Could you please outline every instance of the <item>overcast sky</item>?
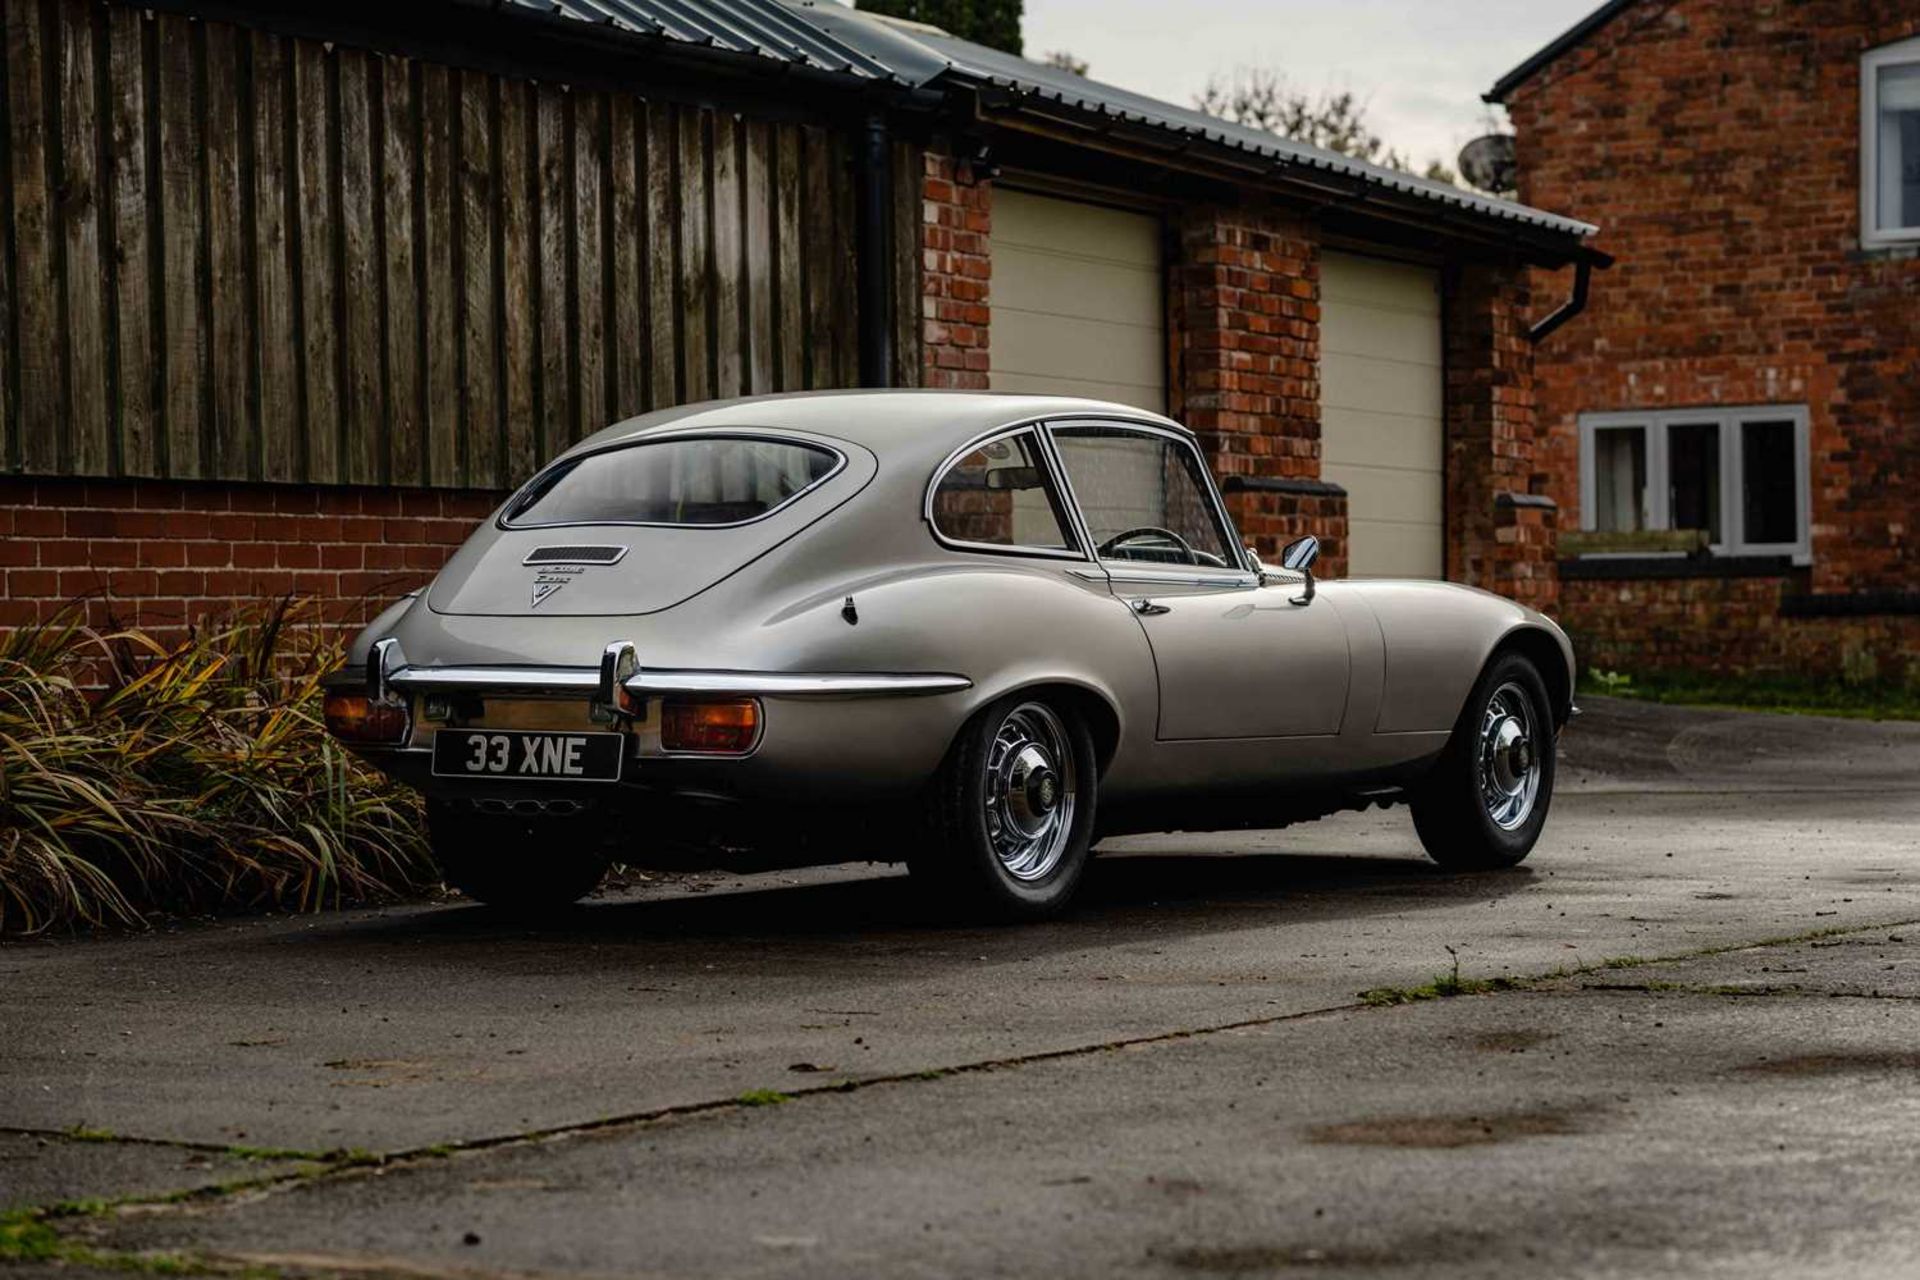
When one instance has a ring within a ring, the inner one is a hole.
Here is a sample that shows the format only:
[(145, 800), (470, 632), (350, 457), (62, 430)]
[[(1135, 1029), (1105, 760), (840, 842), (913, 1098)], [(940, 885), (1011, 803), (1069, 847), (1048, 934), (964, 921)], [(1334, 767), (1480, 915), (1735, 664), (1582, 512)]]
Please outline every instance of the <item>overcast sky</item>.
[(1034, 59), (1061, 48), (1090, 63), (1091, 77), (1188, 106), (1210, 76), (1249, 63), (1278, 69), (1303, 90), (1350, 89), (1367, 104), (1374, 130), (1420, 166), (1437, 157), (1452, 167), (1460, 145), (1485, 131), (1487, 109), (1479, 96), (1505, 73), (1595, 8), (1600, 0), (1025, 0), (1025, 52)]

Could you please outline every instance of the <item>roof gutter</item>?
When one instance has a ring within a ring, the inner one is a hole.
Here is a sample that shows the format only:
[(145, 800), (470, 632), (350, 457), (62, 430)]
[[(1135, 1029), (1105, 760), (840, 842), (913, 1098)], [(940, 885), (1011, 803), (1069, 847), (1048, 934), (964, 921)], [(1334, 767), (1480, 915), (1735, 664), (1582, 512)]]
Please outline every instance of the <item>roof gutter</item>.
[(975, 116), (980, 122), (1023, 131), (1202, 176), (1266, 189), (1306, 203), (1350, 209), (1487, 245), (1522, 249), (1536, 266), (1560, 267), (1591, 252), (1575, 234), (1474, 212), (1378, 186), (1362, 178), (1269, 157), (1258, 157), (1190, 135), (1163, 143), (1171, 135), (1032, 101), (1021, 95), (1003, 90), (975, 95)]

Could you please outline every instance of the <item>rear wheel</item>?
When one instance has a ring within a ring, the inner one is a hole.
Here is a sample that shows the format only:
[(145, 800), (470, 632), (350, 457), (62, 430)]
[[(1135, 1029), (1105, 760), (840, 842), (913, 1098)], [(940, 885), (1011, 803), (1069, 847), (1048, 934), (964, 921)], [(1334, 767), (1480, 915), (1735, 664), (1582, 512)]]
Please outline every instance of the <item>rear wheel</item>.
[(491, 813), (434, 800), (427, 806), (431, 849), (448, 885), (481, 903), (518, 912), (536, 912), (563, 907), (584, 897), (597, 887), (609, 866), (604, 851), (604, 825), (596, 815), (536, 816)]
[(987, 707), (963, 729), (933, 783), (928, 846), (908, 859), (912, 874), (939, 902), (1002, 918), (1037, 918), (1059, 910), (1070, 899), (1087, 862), (1095, 814), (1097, 767), (1090, 733), (1071, 708), (1049, 699), (1014, 694)]
[(1437, 764), (1412, 798), (1412, 815), (1422, 844), (1437, 864), (1456, 869), (1493, 869), (1515, 866), (1529, 854), (1544, 826), (1556, 774), (1552, 715), (1544, 683), (1531, 660), (1510, 652), (1495, 659), (1481, 675)]

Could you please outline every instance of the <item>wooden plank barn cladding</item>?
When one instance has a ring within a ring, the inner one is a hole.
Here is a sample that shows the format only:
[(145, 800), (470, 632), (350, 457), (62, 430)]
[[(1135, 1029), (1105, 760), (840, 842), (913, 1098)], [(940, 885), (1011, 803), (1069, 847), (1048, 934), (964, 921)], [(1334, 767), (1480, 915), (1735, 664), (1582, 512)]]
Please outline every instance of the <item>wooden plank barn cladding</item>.
[[(2, 103), (10, 156), (0, 176), (0, 387), (0, 458), (13, 474), (504, 489), (569, 442), (634, 412), (708, 397), (855, 384), (858, 376), (853, 131), (795, 108), (758, 114), (682, 95), (657, 95), (591, 78), (539, 78), (504, 63), (429, 56), (94, 0), (0, 0), (6, 31)], [(895, 172), (918, 174), (918, 151), (896, 142)], [(916, 192), (907, 190), (897, 217), (917, 218)], [(918, 246), (907, 236), (901, 272), (912, 274)]]

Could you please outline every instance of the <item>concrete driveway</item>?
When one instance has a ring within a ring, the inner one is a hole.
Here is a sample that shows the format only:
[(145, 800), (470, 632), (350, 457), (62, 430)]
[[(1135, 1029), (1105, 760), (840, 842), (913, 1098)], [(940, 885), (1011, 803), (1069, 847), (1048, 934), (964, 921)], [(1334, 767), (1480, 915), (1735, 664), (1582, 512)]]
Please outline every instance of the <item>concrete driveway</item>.
[(1562, 785), (1542, 846), (1520, 871), (1449, 876), (1422, 860), (1404, 812), (1340, 818), (1269, 834), (1129, 838), (1106, 847), (1072, 916), (1040, 927), (958, 930), (920, 916), (897, 876), (878, 870), (638, 881), (546, 929), (513, 926), (461, 903), (194, 927), (143, 937), (0, 948), (0, 1205), (126, 1197), (67, 1213), (34, 1239), (70, 1273), (179, 1253), (189, 1265), (309, 1274), (873, 1275), (1662, 1274), (1914, 1275), (1920, 1267), (1920, 1191), (1910, 1176), (1920, 1105), (1920, 751), (1920, 727), (1682, 710), (1598, 700), (1562, 741)]

